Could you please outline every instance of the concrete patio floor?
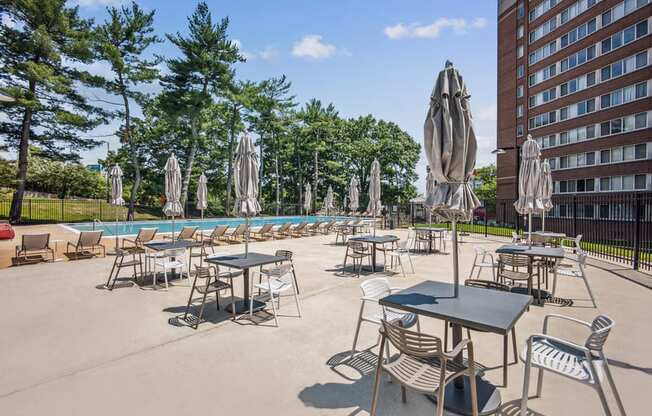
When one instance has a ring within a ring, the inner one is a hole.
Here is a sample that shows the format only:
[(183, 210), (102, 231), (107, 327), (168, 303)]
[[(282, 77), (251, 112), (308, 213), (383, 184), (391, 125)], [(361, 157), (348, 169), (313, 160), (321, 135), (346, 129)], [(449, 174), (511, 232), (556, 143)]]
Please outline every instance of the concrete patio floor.
[[(184, 414), (365, 415), (369, 413), (376, 347), (357, 354), (354, 360), (345, 359), (351, 345), (359, 307), (360, 281), (384, 274), (355, 277), (340, 271), (345, 249), (334, 245), (332, 236), (253, 243), (249, 250), (270, 253), (279, 248), (293, 250), (301, 292), (303, 318), (298, 318), (291, 298), (283, 299), (279, 329), (268, 320), (257, 325), (245, 319), (233, 323), (225, 312), (216, 312), (213, 298), (206, 308), (205, 321), (197, 330), (173, 325), (175, 316), (183, 312), (189, 292), (186, 281), (174, 285), (168, 292), (125, 287), (110, 292), (101, 288), (112, 264), (111, 258), (49, 263), (0, 270), (0, 415), (180, 415)], [(560, 279), (557, 296), (574, 299), (573, 306), (533, 306), (516, 325), (519, 350), (529, 334), (541, 331), (544, 314), (561, 313), (589, 321), (600, 312), (609, 315), (617, 322), (605, 348), (628, 415), (649, 415), (648, 393), (652, 391), (652, 328), (649, 317), (652, 291), (599, 268), (587, 268), (599, 309), (593, 309), (581, 281)], [(549, 373), (544, 378), (543, 397), (529, 400), (532, 415), (602, 415), (597, 394), (591, 389)], [(393, 286), (408, 287), (424, 280), (452, 281), (451, 256), (446, 254), (414, 255), (416, 274), (388, 276)], [(433, 415), (435, 406), (423, 396), (409, 391), (407, 404), (401, 403), (398, 385), (382, 382), (379, 415)], [(476, 360), (487, 368), (485, 378), (498, 385), (502, 383), (502, 341), (499, 335), (473, 332)], [(524, 366), (520, 363), (509, 366), (509, 386), (500, 388), (504, 404), (498, 415), (516, 415), (521, 394)], [(473, 243), (495, 250), (501, 242), (466, 236), (460, 252), (461, 274), (467, 277), (473, 258)], [(552, 334), (580, 341), (587, 335), (581, 327), (557, 324), (552, 327)], [(370, 348), (376, 340), (377, 327), (363, 325), (358, 349)], [(440, 336), (444, 333), (442, 321), (423, 318), (422, 330)], [(242, 253), (243, 245), (219, 248), (219, 252)], [(407, 231), (393, 231), (404, 238)], [(236, 294), (242, 295), (242, 287), (236, 287)], [(618, 412), (610, 396), (612, 411)], [(491, 278), (486, 269), (483, 278)]]

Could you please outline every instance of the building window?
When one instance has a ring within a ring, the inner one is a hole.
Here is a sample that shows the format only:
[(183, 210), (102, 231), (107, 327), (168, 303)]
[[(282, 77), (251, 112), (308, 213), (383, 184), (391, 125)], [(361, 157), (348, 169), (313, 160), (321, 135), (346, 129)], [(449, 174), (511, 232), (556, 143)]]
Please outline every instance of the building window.
[(519, 118), (523, 117), (523, 106), (522, 104), (518, 104), (516, 114), (517, 112), (517, 118)]
[(517, 137), (522, 137), (524, 134), (524, 129), (523, 125), (519, 124), (520, 125), (517, 125), (516, 133)]
[(518, 85), (517, 88), (517, 98), (520, 98), (524, 96), (524, 86), (522, 85)]
[(517, 58), (522, 58), (524, 54), (524, 49), (523, 45), (519, 45), (517, 48)]
[(518, 65), (517, 70), (517, 78), (522, 78), (524, 75), (524, 67), (521, 63), (521, 65)]
[(643, 143), (644, 144), (638, 144), (634, 146), (635, 148), (634, 153), (634, 157), (636, 160), (645, 159), (647, 158), (647, 144)]
[(636, 190), (643, 190), (647, 188), (646, 183), (646, 175), (642, 174), (637, 174), (639, 175), (635, 175), (635, 183), (634, 185)]
[(524, 35), (524, 27), (523, 25), (519, 25), (517, 29), (517, 39), (521, 39)]

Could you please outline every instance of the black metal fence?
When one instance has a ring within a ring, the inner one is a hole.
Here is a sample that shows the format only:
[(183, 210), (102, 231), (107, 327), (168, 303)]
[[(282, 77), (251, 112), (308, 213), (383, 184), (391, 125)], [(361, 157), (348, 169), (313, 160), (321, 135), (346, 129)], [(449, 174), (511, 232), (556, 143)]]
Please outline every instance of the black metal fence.
[[(564, 233), (571, 238), (582, 234), (581, 247), (594, 256), (628, 265), (635, 269), (652, 270), (652, 192), (621, 192), (615, 193), (553, 195), (554, 208), (545, 217), (545, 231)], [(473, 222), (458, 225), (461, 231), (479, 234), (511, 237), (513, 233), (521, 234), (527, 230), (527, 216), (520, 215), (515, 211), (512, 200), (484, 201), (483, 207), (476, 210)], [(413, 208), (412, 224), (426, 222), (425, 213), (421, 213), (418, 208)], [(541, 230), (544, 220), (539, 214), (532, 217), (532, 230)]]

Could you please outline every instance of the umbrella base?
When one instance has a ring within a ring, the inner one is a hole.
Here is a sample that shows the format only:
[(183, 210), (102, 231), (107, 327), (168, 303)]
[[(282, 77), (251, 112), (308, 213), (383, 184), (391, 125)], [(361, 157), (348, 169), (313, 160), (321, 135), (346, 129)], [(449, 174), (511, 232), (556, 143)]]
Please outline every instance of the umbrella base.
[[(246, 300), (235, 301), (235, 313), (240, 315), (250, 313), (250, 301)], [(254, 300), (253, 303), (253, 313), (257, 312), (261, 310), (266, 306), (265, 302)], [(233, 312), (231, 305), (228, 305), (226, 309), (231, 313)]]
[[(472, 415), (469, 380), (468, 376), (464, 376), (463, 388), (456, 388), (455, 383), (450, 383), (446, 386), (444, 396), (444, 408), (456, 414), (463, 415)], [(488, 415), (496, 413), (501, 404), (502, 399), (500, 393), (495, 386), (478, 376), (476, 376), (478, 411), (478, 415)], [(436, 403), (436, 396), (426, 395), (432, 402)]]

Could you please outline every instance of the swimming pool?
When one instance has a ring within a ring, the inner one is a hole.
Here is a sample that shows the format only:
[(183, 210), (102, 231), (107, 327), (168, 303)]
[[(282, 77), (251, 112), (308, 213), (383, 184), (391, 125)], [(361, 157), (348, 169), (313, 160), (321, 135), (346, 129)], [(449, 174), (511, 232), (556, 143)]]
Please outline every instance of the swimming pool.
[[(162, 220), (160, 221), (149, 221), (121, 222), (117, 225), (113, 222), (95, 223), (74, 223), (62, 224), (63, 226), (76, 231), (83, 231), (100, 230), (104, 231), (104, 236), (127, 235), (136, 235), (141, 228), (158, 228), (159, 233), (172, 233), (172, 220)], [(261, 226), (266, 223), (270, 223), (278, 225), (285, 223), (297, 224), (303, 221), (310, 223), (320, 220), (327, 221), (334, 219), (339, 221), (348, 218), (341, 216), (313, 216), (293, 216), (255, 217), (250, 219), (250, 226), (255, 228)], [(211, 230), (220, 225), (227, 225), (230, 227), (235, 227), (245, 222), (245, 218), (211, 218), (209, 219), (181, 219), (175, 220), (175, 232), (179, 231), (185, 226), (197, 226), (201, 230)]]

